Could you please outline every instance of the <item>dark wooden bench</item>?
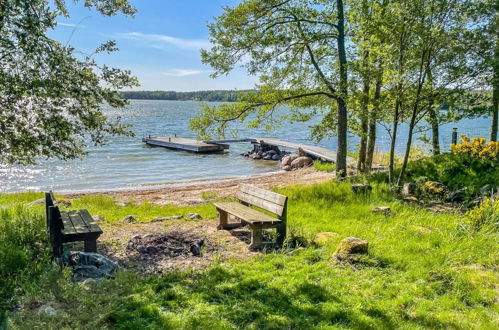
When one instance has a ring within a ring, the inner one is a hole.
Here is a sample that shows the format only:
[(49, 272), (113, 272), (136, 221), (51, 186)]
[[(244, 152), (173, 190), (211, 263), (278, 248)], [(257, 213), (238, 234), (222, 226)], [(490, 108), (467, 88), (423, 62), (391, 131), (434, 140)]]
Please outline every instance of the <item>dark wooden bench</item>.
[(55, 198), (52, 192), (45, 193), (47, 227), (49, 231), (52, 248), (54, 257), (58, 258), (62, 255), (63, 249), (63, 243), (69, 242), (84, 241), (84, 252), (97, 252), (97, 238), (102, 234), (102, 230), (86, 209), (66, 211), (60, 211), (59, 207)]
[[(251, 240), (250, 249), (258, 249), (262, 244), (262, 230), (269, 228), (276, 228), (277, 236), (276, 243), (281, 247), (286, 235), (287, 196), (282, 195), (250, 185), (241, 185), (236, 197), (240, 202), (235, 202), (213, 203), (218, 210), (220, 223), (217, 229), (229, 229), (238, 227), (248, 224), (251, 230)], [(271, 213), (277, 217), (272, 216), (254, 209), (252, 206), (256, 207)], [(239, 222), (233, 223), (229, 223), (229, 215), (234, 216)]]

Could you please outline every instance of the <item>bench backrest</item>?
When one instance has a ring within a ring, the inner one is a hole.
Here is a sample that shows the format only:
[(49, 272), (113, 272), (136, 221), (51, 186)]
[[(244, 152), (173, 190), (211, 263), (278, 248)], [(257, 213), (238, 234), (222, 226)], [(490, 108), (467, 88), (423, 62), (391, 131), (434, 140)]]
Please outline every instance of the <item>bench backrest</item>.
[(260, 208), (272, 213), (276, 215), (282, 219), (286, 217), (287, 196), (286, 196), (250, 185), (244, 184), (240, 185), (240, 189), (237, 194), (238, 199), (245, 204), (249, 204)]
[(59, 229), (63, 229), (64, 228), (61, 217), (60, 211), (52, 191), (45, 193), (46, 211), (46, 215), (47, 227), (54, 227)]

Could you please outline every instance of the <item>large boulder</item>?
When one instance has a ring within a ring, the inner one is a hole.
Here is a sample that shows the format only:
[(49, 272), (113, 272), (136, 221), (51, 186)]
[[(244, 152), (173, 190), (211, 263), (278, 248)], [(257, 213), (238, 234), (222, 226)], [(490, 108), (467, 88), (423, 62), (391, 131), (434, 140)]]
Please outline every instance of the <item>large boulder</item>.
[(310, 157), (302, 156), (301, 156), (292, 161), (290, 165), (292, 169), (296, 169), (310, 166), (311, 164), (312, 166), (313, 161)]
[(73, 280), (76, 282), (81, 282), (89, 278), (96, 279), (107, 278), (112, 277), (114, 273), (119, 267), (115, 262), (97, 253), (83, 252), (70, 252), (64, 254), (62, 261), (73, 269)]
[(280, 163), (281, 168), (284, 168), (286, 166), (290, 166), (292, 161), (293, 161), (292, 156), (293, 155), (288, 155), (284, 156), (281, 160), (281, 165)]
[(341, 241), (334, 255), (338, 261), (355, 261), (358, 255), (363, 254), (367, 254), (368, 250), (368, 242), (365, 240), (353, 237), (347, 237)]
[(417, 190), (417, 184), (415, 183), (404, 183), (402, 191), (402, 196), (405, 197), (409, 196), (413, 196), (416, 194)]

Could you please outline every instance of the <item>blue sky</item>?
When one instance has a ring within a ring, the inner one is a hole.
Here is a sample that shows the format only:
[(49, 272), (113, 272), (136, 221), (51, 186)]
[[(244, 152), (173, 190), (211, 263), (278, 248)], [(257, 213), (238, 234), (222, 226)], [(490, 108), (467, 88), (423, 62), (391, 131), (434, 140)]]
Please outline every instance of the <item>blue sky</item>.
[(142, 85), (136, 90), (166, 90), (187, 91), (221, 89), (251, 89), (257, 81), (256, 77), (248, 76), (243, 69), (237, 69), (229, 75), (215, 79), (208, 77), (212, 71), (209, 66), (201, 64), (199, 48), (209, 48), (207, 22), (212, 22), (214, 17), (222, 14), (222, 6), (235, 6), (239, 0), (130, 0), (138, 10), (135, 19), (120, 15), (112, 17), (104, 17), (97, 12), (83, 7), (80, 3), (74, 4), (68, 0), (71, 18), (58, 18), (58, 27), (49, 34), (64, 44), (68, 43), (83, 53), (90, 53), (103, 42), (110, 39), (116, 40), (120, 51), (109, 55), (101, 55), (97, 58), (98, 62), (125, 69), (130, 69)]

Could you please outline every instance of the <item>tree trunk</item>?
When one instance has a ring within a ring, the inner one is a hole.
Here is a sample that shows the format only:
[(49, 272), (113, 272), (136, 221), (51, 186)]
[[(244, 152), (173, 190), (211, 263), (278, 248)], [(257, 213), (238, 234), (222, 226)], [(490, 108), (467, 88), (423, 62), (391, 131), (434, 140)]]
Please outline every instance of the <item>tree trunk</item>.
[(437, 113), (434, 107), (433, 102), (431, 102), (429, 106), (429, 110), (428, 114), (429, 114), (432, 132), (432, 149), (433, 155), (438, 155), (440, 154), (439, 133), (439, 123)]
[(382, 81), (382, 76), (383, 74), (381, 68), (378, 68), (379, 72), (376, 81), (374, 97), (374, 106), (370, 114), (369, 129), (369, 138), (365, 169), (366, 167), (366, 171), (370, 171), (372, 167), (375, 147), (376, 141), (376, 125), (377, 117), (379, 113), (380, 105), (380, 101)]
[(337, 128), (338, 140), (336, 172), (337, 177), (345, 177), (347, 174), (347, 121), (348, 117), (347, 110), (347, 106), (345, 101), (347, 97), (347, 64), (345, 46), (345, 33), (344, 28), (345, 20), (344, 15), (343, 0), (337, 0), (338, 20), (338, 34), (337, 43), (338, 47), (339, 67), (340, 74), (339, 77), (339, 90), (341, 95), (338, 98), (338, 124)]
[(359, 152), (359, 156), (357, 165), (359, 172), (366, 172), (366, 156), (368, 133), (368, 117), (369, 115), (368, 111), (369, 93), (370, 87), (368, 78), (364, 76), (364, 83), (362, 99), (361, 110), (361, 136)]
[(401, 103), (400, 98), (401, 96), (399, 95), (397, 100), (395, 106), (393, 117), (393, 130), (391, 138), (390, 148), (389, 171), (389, 181), (390, 185), (393, 185), (394, 179), (394, 171), (395, 155), (395, 151), (397, 135), (398, 127), (399, 115)]

